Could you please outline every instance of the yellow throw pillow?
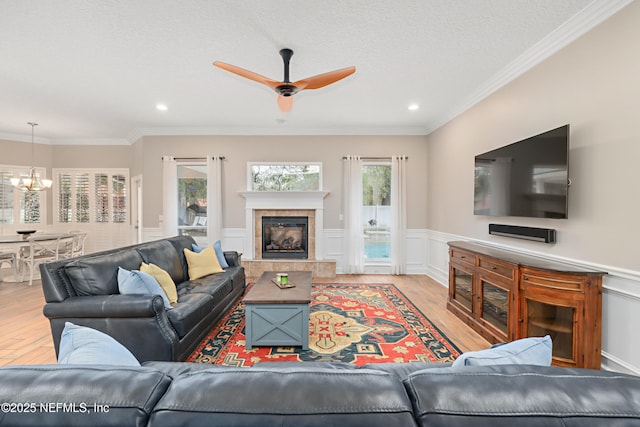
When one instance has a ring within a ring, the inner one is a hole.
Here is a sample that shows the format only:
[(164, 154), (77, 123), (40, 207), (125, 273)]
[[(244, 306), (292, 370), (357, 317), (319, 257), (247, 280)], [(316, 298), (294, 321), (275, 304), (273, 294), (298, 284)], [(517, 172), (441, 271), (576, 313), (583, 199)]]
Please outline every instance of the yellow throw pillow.
[(184, 247), (184, 251), (188, 266), (189, 279), (194, 280), (210, 274), (224, 272), (218, 261), (213, 246), (209, 246), (199, 253), (194, 252)]
[(164, 270), (156, 265), (151, 263), (147, 264), (143, 262), (140, 267), (140, 271), (149, 274), (153, 276), (165, 293), (171, 304), (177, 303), (178, 299), (176, 286), (173, 280), (170, 276), (169, 273)]

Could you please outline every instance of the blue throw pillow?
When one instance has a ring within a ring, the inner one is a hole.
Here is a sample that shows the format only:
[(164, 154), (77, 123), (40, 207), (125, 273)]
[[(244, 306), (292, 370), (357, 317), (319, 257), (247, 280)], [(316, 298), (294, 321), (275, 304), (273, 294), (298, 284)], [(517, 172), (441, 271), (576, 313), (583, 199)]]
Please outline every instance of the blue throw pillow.
[(101, 365), (135, 366), (139, 367), (140, 364), (133, 354), (121, 344), (113, 338), (108, 335), (96, 330), (66, 322), (61, 337), (59, 349), (58, 364), (78, 364)]
[[(213, 245), (215, 253), (221, 268), (228, 268), (229, 266), (225, 259), (220, 240), (217, 240)], [(192, 248), (193, 252), (199, 253), (206, 248), (195, 244), (192, 244)]]
[(549, 335), (542, 337), (538, 337), (526, 338), (503, 344), (496, 345), (486, 350), (468, 352), (464, 353), (453, 362), (452, 367), (469, 366), (501, 365), (506, 364), (522, 364), (546, 366), (550, 366), (552, 357), (552, 341)]
[(221, 247), (221, 243), (218, 239), (214, 244), (213, 246), (219, 263), (222, 268), (228, 268), (229, 266), (225, 259), (223, 251)]
[(136, 270), (129, 271), (120, 267), (119, 266), (117, 277), (119, 293), (124, 294), (134, 294), (159, 295), (163, 298), (165, 309), (169, 310), (172, 308), (171, 304), (165, 292), (154, 277), (147, 273)]

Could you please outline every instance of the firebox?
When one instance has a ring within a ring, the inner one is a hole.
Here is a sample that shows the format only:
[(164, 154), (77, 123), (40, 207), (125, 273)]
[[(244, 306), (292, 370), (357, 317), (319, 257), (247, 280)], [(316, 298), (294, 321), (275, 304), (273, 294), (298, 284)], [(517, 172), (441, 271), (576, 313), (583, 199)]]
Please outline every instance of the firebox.
[(308, 216), (262, 216), (262, 258), (285, 258), (308, 259)]

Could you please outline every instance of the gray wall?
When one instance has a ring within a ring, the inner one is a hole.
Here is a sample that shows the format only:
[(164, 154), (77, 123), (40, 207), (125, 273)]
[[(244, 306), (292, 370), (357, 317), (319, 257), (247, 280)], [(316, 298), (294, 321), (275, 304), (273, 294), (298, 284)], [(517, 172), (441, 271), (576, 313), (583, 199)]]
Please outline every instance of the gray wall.
[[(640, 259), (634, 247), (640, 238), (640, 227), (637, 220), (640, 209), (639, 171), (640, 147), (640, 57), (637, 53), (640, 40), (640, 3), (636, 2), (559, 52), (428, 136), (428, 192), (427, 229), (520, 247), (563, 257), (639, 271)], [(493, 218), (473, 215), (473, 162), (476, 155), (567, 123), (571, 125), (569, 218), (565, 220), (539, 219)], [(553, 246), (487, 235), (487, 227), (491, 222), (558, 229), (558, 243)]]
[(329, 228), (342, 228), (342, 222), (338, 219), (341, 212), (342, 159), (344, 155), (376, 156), (409, 155), (408, 167), (407, 192), (410, 203), (408, 218), (408, 228), (426, 228), (426, 201), (425, 197), (427, 150), (424, 136), (146, 136), (135, 144), (143, 143), (144, 207), (144, 227), (158, 227), (158, 217), (162, 212), (161, 157), (168, 154), (177, 157), (194, 157), (207, 155), (225, 155), (224, 170), (225, 189), (224, 200), (224, 225), (228, 228), (241, 228), (245, 226), (244, 199), (238, 193), (246, 190), (247, 162), (278, 162), (282, 161), (299, 162), (319, 161), (323, 163), (323, 190), (330, 192), (325, 201), (324, 227)]

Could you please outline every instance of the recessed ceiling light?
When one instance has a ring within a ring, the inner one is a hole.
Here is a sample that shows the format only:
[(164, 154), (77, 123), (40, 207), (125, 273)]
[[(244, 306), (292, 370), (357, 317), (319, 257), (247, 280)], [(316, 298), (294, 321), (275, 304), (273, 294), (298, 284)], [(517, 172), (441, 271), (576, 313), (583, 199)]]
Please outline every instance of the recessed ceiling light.
[(408, 106), (408, 110), (410, 111), (414, 111), (419, 109), (419, 105), (417, 104), (411, 104)]
[(163, 104), (157, 104), (156, 107), (158, 110), (163, 111), (167, 111), (168, 109), (167, 105)]

